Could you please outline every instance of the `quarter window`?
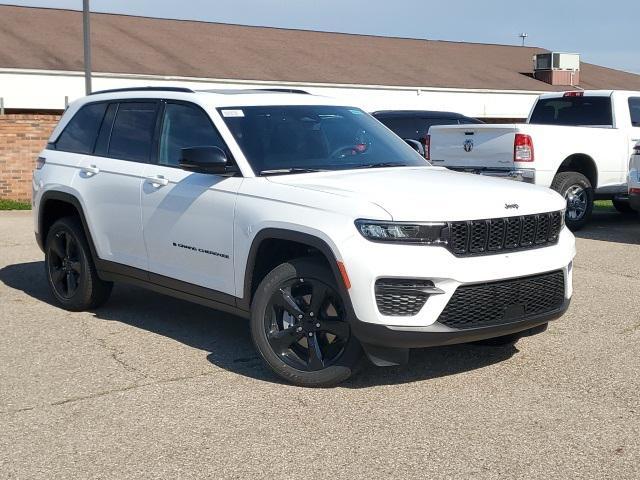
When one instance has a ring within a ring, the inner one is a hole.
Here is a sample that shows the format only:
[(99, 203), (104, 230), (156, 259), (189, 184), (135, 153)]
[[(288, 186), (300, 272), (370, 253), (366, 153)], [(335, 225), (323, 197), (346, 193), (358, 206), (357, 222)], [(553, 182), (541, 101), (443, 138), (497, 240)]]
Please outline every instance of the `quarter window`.
[(109, 143), (108, 156), (121, 159), (139, 162), (147, 162), (150, 156), (153, 136), (156, 120), (157, 102), (127, 102), (119, 104)]
[(640, 127), (640, 97), (630, 97), (629, 100), (629, 105), (631, 118), (631, 122), (633, 127)]
[(83, 106), (74, 116), (69, 122), (56, 142), (56, 149), (69, 152), (85, 154), (89, 154), (93, 153), (96, 137), (102, 121), (107, 105), (106, 103), (97, 103)]
[(160, 165), (177, 166), (181, 158), (181, 149), (200, 146), (216, 146), (225, 149), (224, 142), (216, 130), (207, 114), (200, 108), (184, 104), (168, 103), (165, 108), (160, 140), (159, 161)]

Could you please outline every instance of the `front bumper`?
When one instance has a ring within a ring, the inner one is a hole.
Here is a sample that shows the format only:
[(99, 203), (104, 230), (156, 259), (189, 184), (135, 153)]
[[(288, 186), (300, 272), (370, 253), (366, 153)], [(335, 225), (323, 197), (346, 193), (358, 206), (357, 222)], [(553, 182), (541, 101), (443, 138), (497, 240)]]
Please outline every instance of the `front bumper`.
[[(411, 331), (416, 328), (430, 327), (436, 323), (458, 288), (467, 285), (495, 282), (531, 276), (554, 271), (563, 270), (565, 277), (564, 281), (565, 287), (564, 298), (572, 298), (572, 273), (570, 265), (575, 255), (575, 240), (569, 229), (563, 228), (557, 244), (536, 249), (470, 257), (456, 257), (443, 247), (406, 245), (391, 245), (371, 242), (359, 236), (354, 236), (342, 243), (342, 258), (351, 282), (351, 287), (348, 292), (354, 317), (363, 322)], [(440, 293), (431, 295), (416, 313), (405, 315), (383, 314), (380, 309), (376, 297), (376, 282), (381, 279), (395, 279), (427, 280)]]
[(477, 341), (522, 332), (526, 335), (527, 331), (561, 317), (569, 307), (570, 299), (565, 299), (564, 304), (557, 310), (540, 315), (532, 316), (520, 321), (488, 327), (459, 330), (450, 328), (437, 322), (427, 327), (396, 327), (374, 324), (355, 320), (352, 324), (352, 328), (355, 335), (361, 342), (370, 345), (388, 348), (401, 348), (405, 349), (449, 345)]

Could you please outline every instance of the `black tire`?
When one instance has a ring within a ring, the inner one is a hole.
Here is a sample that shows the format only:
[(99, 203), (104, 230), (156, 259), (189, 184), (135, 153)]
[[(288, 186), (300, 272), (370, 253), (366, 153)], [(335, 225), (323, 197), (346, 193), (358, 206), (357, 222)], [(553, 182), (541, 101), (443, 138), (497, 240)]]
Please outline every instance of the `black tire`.
[(75, 217), (66, 217), (56, 221), (49, 230), (45, 242), (45, 271), (50, 288), (57, 302), (66, 310), (75, 311), (91, 310), (103, 304), (109, 298), (113, 284), (102, 280), (98, 277), (85, 234), (80, 221)]
[(358, 341), (351, 332), (349, 315), (332, 272), (320, 261), (310, 258), (299, 258), (279, 265), (264, 278), (256, 290), (252, 303), (250, 326), (254, 345), (268, 366), (280, 377), (291, 383), (306, 387), (326, 387), (333, 386), (349, 378), (362, 364), (363, 356), (362, 349)]
[(576, 231), (584, 227), (590, 219), (592, 214), (594, 202), (594, 190), (589, 180), (583, 174), (576, 172), (559, 172), (555, 177), (551, 185), (551, 188), (561, 194), (567, 201), (567, 208), (565, 216), (566, 225), (571, 231)]
[(620, 213), (624, 215), (637, 215), (638, 212), (632, 208), (628, 200), (612, 199), (612, 203), (615, 209)]

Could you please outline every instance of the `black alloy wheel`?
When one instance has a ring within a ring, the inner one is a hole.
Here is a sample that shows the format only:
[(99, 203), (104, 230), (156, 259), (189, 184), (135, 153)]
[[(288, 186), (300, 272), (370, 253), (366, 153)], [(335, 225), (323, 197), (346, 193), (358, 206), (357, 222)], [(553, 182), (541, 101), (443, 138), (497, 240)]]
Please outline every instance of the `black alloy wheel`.
[(54, 235), (48, 257), (48, 267), (51, 281), (56, 292), (63, 298), (70, 299), (76, 293), (83, 274), (83, 268), (79, 258), (79, 246), (69, 231), (60, 230)]
[(305, 371), (316, 371), (333, 365), (343, 352), (350, 336), (350, 326), (345, 320), (344, 307), (340, 298), (332, 287), (316, 279), (296, 278), (282, 284), (272, 295), (264, 322), (265, 331), (269, 344), (275, 353), (281, 357), (291, 367)]
[(92, 309), (101, 305), (109, 298), (113, 284), (103, 280), (98, 276), (83, 228), (77, 217), (66, 217), (56, 221), (50, 228), (46, 236), (45, 245), (45, 267), (48, 283), (55, 298), (62, 307), (71, 311), (79, 311)]
[(351, 331), (349, 312), (332, 272), (322, 260), (311, 258), (299, 258), (284, 263), (273, 269), (260, 283), (253, 297), (251, 312), (251, 335), (257, 349), (266, 363), (277, 375), (294, 384), (309, 387), (324, 387), (336, 385), (350, 377), (362, 364), (362, 347)]

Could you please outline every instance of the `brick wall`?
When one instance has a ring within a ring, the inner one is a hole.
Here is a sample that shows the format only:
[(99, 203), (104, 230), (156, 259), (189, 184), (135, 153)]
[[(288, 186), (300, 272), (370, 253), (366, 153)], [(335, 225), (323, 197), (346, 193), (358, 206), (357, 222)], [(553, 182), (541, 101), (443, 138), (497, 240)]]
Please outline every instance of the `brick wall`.
[(30, 201), (31, 193), (31, 175), (39, 152), (44, 148), (51, 132), (61, 116), (50, 114), (7, 114), (0, 116), (0, 198), (24, 201)]

